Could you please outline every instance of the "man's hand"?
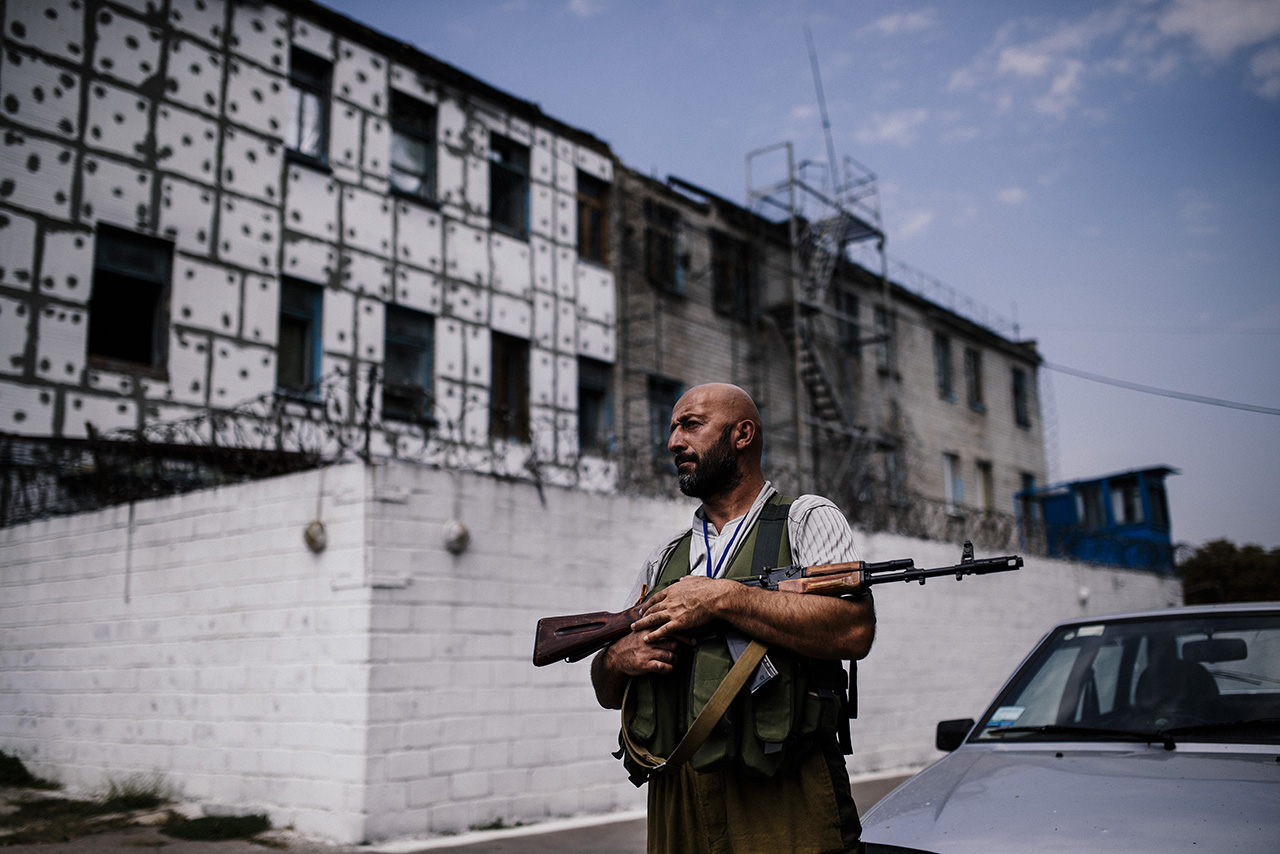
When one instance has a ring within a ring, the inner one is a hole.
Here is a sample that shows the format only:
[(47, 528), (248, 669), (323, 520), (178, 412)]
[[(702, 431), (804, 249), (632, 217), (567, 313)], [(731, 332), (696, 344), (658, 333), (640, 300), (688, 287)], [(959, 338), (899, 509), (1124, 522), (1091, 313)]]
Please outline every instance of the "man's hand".
[(746, 588), (737, 582), (724, 579), (713, 579), (701, 576), (686, 576), (652, 596), (644, 605), (641, 618), (632, 624), (633, 633), (640, 633), (650, 643), (665, 641), (698, 628), (733, 611), (739, 596)]
[(621, 708), (626, 681), (631, 677), (649, 674), (664, 675), (673, 671), (680, 652), (679, 647), (693, 642), (679, 636), (665, 639), (649, 640), (642, 632), (632, 631), (597, 654), (592, 663), (591, 674), (598, 701), (604, 708)]

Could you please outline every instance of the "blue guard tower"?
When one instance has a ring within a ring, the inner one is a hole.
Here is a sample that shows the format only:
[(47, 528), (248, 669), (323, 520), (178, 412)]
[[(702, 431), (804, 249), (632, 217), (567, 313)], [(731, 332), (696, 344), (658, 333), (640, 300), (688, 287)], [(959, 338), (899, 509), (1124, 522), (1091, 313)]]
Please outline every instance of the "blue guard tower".
[(1096, 478), (1067, 482), (1021, 492), (1017, 496), (1024, 541), (1042, 532), (1048, 555), (1093, 563), (1170, 573), (1174, 567), (1170, 519), (1164, 481), (1167, 476), (1180, 473), (1167, 465), (1125, 471)]

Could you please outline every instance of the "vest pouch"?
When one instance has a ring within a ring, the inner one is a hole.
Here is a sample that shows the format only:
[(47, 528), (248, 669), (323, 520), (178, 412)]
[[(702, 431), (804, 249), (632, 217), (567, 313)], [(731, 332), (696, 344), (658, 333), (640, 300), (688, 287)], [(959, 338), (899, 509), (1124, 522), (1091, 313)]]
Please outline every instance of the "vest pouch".
[(657, 728), (657, 707), (652, 676), (634, 679), (631, 686), (636, 695), (635, 701), (631, 706), (633, 711), (630, 719), (624, 722), (633, 741), (644, 744), (651, 740)]
[(845, 691), (847, 680), (843, 666), (837, 662), (818, 662), (802, 687), (802, 693), (798, 699), (801, 710), (797, 735), (806, 736), (818, 734), (825, 736), (837, 733), (842, 722), (845, 704)]
[(792, 736), (795, 718), (796, 669), (791, 655), (781, 650), (771, 650), (769, 655), (778, 673), (754, 693), (744, 692), (745, 717), (752, 725), (739, 728), (739, 766), (753, 775), (771, 778), (781, 769), (789, 757), (790, 751), (784, 749)]
[[(693, 651), (691, 672), (689, 682), (690, 693), (687, 711), (680, 733), (686, 732), (712, 697), (731, 668), (733, 661), (724, 637), (718, 635), (700, 640)], [(699, 772), (711, 770), (735, 758), (736, 749), (728, 735), (732, 732), (731, 721), (742, 707), (736, 701), (688, 762), (690, 767)]]

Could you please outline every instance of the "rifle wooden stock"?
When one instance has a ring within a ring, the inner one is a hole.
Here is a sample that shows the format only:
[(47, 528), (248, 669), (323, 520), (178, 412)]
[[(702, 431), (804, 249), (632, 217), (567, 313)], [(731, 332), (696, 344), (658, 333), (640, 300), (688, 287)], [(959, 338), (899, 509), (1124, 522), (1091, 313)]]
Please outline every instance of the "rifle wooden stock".
[(640, 616), (639, 605), (621, 612), (598, 612), (542, 618), (538, 621), (533, 659), (534, 666), (543, 666), (560, 660), (577, 661), (627, 635), (631, 626)]

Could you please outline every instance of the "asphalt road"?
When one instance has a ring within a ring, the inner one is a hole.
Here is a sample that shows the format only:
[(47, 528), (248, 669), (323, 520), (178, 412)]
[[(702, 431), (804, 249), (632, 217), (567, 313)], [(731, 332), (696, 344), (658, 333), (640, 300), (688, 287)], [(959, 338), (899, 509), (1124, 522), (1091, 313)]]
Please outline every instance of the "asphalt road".
[[(140, 850), (163, 849), (163, 854), (260, 854), (275, 849), (300, 854), (459, 854), (643, 854), (645, 847), (645, 821), (641, 815), (630, 813), (620, 816), (573, 819), (504, 830), (479, 832), (422, 840), (405, 840), (362, 846), (344, 846), (308, 839), (286, 832), (271, 832), (258, 840), (206, 841), (185, 841), (165, 836), (155, 827), (138, 826), (84, 836), (64, 842), (2, 846), (5, 854), (140, 854)], [(861, 813), (906, 779), (905, 775), (855, 780), (852, 791)]]

